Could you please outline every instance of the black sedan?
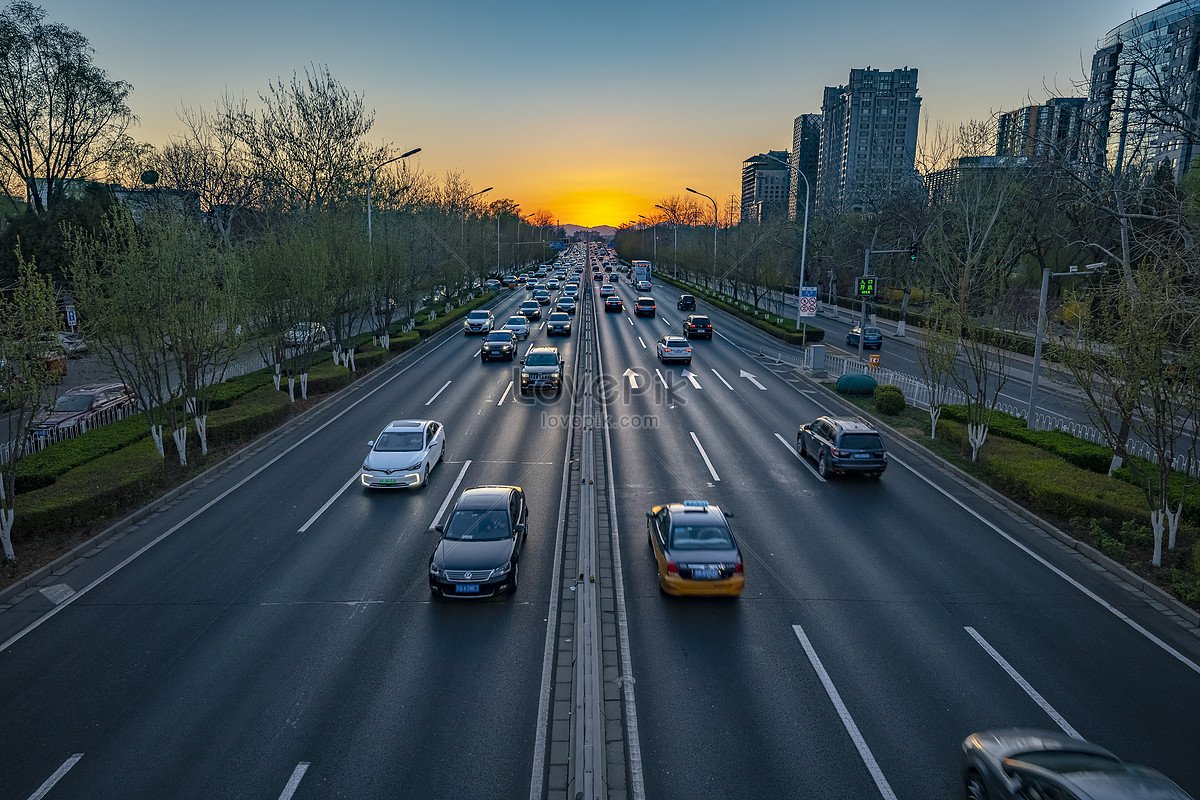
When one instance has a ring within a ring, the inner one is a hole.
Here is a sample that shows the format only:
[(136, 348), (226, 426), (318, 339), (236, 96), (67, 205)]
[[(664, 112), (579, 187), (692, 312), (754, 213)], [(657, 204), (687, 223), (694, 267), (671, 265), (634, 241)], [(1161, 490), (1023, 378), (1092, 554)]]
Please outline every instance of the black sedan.
[(479, 597), (492, 596), (504, 591), (515, 592), (518, 584), (519, 558), (525, 543), (528, 511), (523, 490), (515, 486), (484, 486), (465, 490), (460, 496), (447, 522), (435, 527), (442, 536), (429, 560), (429, 585), (433, 595), (453, 597)]

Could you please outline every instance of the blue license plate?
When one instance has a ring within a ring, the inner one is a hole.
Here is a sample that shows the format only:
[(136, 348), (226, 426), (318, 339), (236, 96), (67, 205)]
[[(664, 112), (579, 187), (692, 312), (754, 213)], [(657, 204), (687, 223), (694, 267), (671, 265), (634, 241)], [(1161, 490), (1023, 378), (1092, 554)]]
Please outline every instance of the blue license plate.
[(872, 457), (872, 454), (868, 453), (855, 453), (853, 458), (860, 459), (868, 459)]
[(713, 568), (693, 568), (692, 572), (693, 578), (700, 579), (715, 579), (719, 577), (719, 573), (717, 569)]
[(456, 584), (455, 589), (456, 593), (462, 593), (466, 594), (475, 593), (479, 593), (480, 589), (480, 584)]

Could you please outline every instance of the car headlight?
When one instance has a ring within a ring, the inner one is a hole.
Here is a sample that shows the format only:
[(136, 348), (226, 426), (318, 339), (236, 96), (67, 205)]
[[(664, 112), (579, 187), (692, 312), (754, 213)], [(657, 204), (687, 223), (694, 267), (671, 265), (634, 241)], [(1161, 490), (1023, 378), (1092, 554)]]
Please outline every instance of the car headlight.
[(422, 464), (422, 462), (418, 462), (412, 465), (402, 468), (403, 470), (408, 471), (417, 470)]
[(555, 372), (550, 375), (551, 379), (555, 380), (559, 380), (560, 378), (560, 374), (559, 372)]
[(434, 576), (441, 576), (443, 571), (440, 566), (435, 563), (431, 563), (429, 567), (429, 573)]
[(501, 577), (508, 574), (511, 567), (510, 563), (506, 563), (492, 570), (490, 578)]

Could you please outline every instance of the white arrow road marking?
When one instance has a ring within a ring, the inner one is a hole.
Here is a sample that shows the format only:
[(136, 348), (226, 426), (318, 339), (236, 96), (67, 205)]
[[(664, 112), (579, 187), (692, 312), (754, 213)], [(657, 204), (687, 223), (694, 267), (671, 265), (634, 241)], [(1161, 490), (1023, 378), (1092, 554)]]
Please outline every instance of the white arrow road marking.
[(479, 357), (482, 351), (482, 347), (471, 357), (474, 358)]
[(636, 378), (638, 377), (636, 372), (629, 368), (622, 375), (628, 378), (631, 388), (635, 389), (639, 388)]
[(767, 388), (757, 381), (755, 376), (741, 369), (739, 377), (746, 378), (759, 389), (765, 391)]
[(438, 510), (429, 526), (430, 531), (435, 528), (456, 492), (472, 462), (471, 460), (467, 460), (464, 464), (460, 472), (450, 490)]
[(696, 379), (696, 375), (685, 369), (682, 373), (682, 377), (690, 381), (690, 382), (695, 389), (700, 389), (702, 388)]
[(425, 407), (431, 405), (437, 398), (452, 382), (452, 380), (448, 380), (438, 391), (438, 392), (425, 403)]
[(733, 387), (714, 369), (710, 369), (718, 378), (729, 390), (733, 390)]
[(514, 382), (510, 380), (502, 396), (497, 405), (502, 406), (513, 386)]
[(311, 762), (300, 762), (293, 772), (279, 797), (279, 800), (291, 800), (295, 793)]
[(661, 372), (657, 367), (655, 371), (660, 381), (665, 388), (670, 389), (670, 388), (664, 377)]
[(694, 432), (690, 432), (690, 436), (698, 449), (714, 481), (721, 481), (715, 470), (709, 458)]
[(818, 473), (809, 463), (784, 437), (777, 433), (775, 433), (776, 438), (783, 443), (786, 448), (821, 482), (827, 482), (827, 480)]
[(75, 753), (69, 758), (30, 796), (29, 800), (41, 800), (68, 771), (83, 757), (83, 753)]
[(643, 340), (639, 335), (638, 339), (643, 349), (647, 349), (647, 345), (646, 344)]
[(1083, 739), (1078, 733), (1028, 682), (979, 634), (971, 626), (965, 626), (965, 630), (996, 662), (1047, 714), (1068, 736), (1078, 739)]

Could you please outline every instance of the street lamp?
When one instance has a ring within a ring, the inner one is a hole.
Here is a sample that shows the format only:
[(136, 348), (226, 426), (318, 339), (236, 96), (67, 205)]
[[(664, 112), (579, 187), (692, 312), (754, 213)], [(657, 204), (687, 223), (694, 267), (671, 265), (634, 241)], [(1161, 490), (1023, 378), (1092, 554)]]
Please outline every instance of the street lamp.
[(465, 212), (467, 208), (467, 204), (469, 200), (492, 190), (493, 187), (489, 187), (479, 191), (465, 197), (462, 202), (462, 216), (460, 226), (460, 239), (465, 244)]
[(371, 189), (375, 172), (382, 167), (388, 164), (408, 157), (420, 152), (422, 148), (418, 147), (385, 161), (374, 167), (370, 168), (367, 189), (368, 234), (368, 243), (370, 244), (372, 237), (371, 193)]
[(670, 215), (672, 221), (674, 237), (673, 266), (673, 276), (678, 278), (677, 269), (678, 223), (673, 211), (670, 210), (659, 204), (655, 204), (655, 207), (665, 211)]
[[(717, 237), (718, 213), (716, 201), (708, 195), (688, 187), (685, 187), (686, 191), (702, 196), (708, 199), (712, 202), (714, 209), (714, 232), (713, 255), (713, 277), (716, 278), (717, 268)], [(717, 290), (720, 291), (719, 285)], [(707, 288), (707, 280), (705, 285)]]
[(1041, 357), (1045, 328), (1046, 309), (1049, 281), (1050, 277), (1057, 277), (1087, 275), (1094, 274), (1105, 266), (1104, 261), (1087, 265), (1081, 269), (1077, 266), (1069, 266), (1067, 272), (1053, 273), (1047, 268), (1043, 268), (1042, 281), (1039, 302), (1039, 314), (1035, 342), (1035, 349), (1033, 360), (1030, 394), (1027, 415), (1027, 426), (1033, 429), (1036, 406), (1036, 396), (1040, 375)]
[(653, 258), (654, 269), (658, 269), (657, 262), (657, 257), (656, 253), (657, 249), (657, 220), (651, 221), (643, 215), (638, 215), (642, 219), (651, 222), (653, 242), (652, 253), (653, 251), (652, 260)]
[(796, 327), (798, 331), (801, 327), (800, 302), (805, 279), (806, 240), (809, 210), (810, 186), (808, 179), (800, 169), (769, 154), (764, 154), (768, 158), (783, 164), (803, 178), (806, 186), (806, 192), (804, 210), (804, 221), (802, 237), (802, 249), (797, 300), (797, 306)]

